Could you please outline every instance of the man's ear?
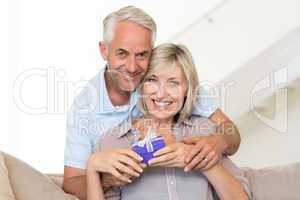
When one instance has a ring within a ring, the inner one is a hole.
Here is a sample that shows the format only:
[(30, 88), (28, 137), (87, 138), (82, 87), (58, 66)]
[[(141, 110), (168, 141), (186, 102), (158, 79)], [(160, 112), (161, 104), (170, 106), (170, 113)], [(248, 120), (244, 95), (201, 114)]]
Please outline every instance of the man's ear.
[(102, 58), (106, 61), (108, 56), (108, 50), (105, 45), (103, 41), (100, 41), (99, 43), (99, 47)]

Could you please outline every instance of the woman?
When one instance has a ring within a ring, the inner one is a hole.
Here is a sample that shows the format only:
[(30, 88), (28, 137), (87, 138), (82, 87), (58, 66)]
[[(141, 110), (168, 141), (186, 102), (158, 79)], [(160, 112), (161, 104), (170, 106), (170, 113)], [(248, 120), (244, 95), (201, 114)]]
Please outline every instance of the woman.
[[(130, 184), (119, 188), (119, 194), (118, 199), (127, 200), (127, 199), (134, 200), (150, 199), (161, 200), (169, 199), (206, 200), (214, 198), (214, 190), (221, 199), (240, 200), (248, 199), (250, 193), (247, 187), (247, 182), (242, 176), (239, 170), (225, 157), (218, 164), (206, 171), (195, 171), (187, 173), (183, 171), (185, 165), (184, 160), (183, 153), (189, 150), (190, 146), (180, 142), (184, 137), (194, 135), (207, 135), (215, 132), (214, 124), (210, 120), (193, 116), (191, 113), (197, 97), (197, 87), (199, 84), (196, 69), (191, 55), (187, 49), (181, 45), (167, 44), (157, 46), (153, 51), (148, 72), (141, 85), (140, 92), (142, 96), (140, 103), (140, 108), (144, 112), (144, 116), (136, 119), (129, 119), (121, 125), (105, 134), (99, 141), (98, 149), (100, 152), (106, 149), (113, 148), (131, 148), (132, 143), (147, 137), (147, 133), (151, 132), (159, 136), (163, 137), (168, 146), (156, 152), (154, 159), (150, 160), (149, 165), (143, 172), (141, 177)], [(99, 172), (105, 172), (104, 168), (93, 169), (92, 160), (88, 162), (87, 178), (88, 192), (88, 199), (91, 200), (105, 199), (103, 193)], [(168, 158), (167, 161), (161, 162), (161, 158)]]

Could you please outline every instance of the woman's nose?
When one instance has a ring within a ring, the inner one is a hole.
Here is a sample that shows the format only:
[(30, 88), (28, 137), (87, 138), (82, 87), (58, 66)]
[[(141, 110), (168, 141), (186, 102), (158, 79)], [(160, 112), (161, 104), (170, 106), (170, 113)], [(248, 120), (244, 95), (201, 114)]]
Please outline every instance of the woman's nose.
[(162, 83), (158, 85), (156, 94), (158, 98), (162, 98), (166, 96), (167, 94), (166, 88), (164, 83)]

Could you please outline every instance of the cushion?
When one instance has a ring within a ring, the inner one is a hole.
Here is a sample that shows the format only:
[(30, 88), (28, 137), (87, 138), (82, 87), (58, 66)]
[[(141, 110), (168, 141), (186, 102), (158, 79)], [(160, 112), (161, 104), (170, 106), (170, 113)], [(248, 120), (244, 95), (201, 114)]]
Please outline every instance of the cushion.
[(46, 176), (50, 178), (52, 182), (56, 184), (58, 187), (62, 188), (63, 186), (63, 176), (64, 178), (63, 174), (45, 174)]
[(8, 172), (6, 167), (2, 153), (0, 151), (0, 199), (11, 200), (15, 200), (15, 199), (8, 176)]
[(245, 173), (249, 180), (252, 188), (253, 196), (254, 200), (300, 200), (300, 191), (299, 193), (300, 185), (300, 163), (294, 163), (286, 165), (275, 167), (271, 167), (259, 169), (244, 168)]
[(21, 200), (42, 200), (40, 199), (47, 200), (78, 200), (73, 196), (65, 193), (61, 188), (51, 181), (51, 179), (41, 173), (30, 166), (19, 160), (7, 154), (3, 153), (4, 155), (6, 165), (8, 172), (8, 176), (13, 190), (15, 195), (16, 199)]

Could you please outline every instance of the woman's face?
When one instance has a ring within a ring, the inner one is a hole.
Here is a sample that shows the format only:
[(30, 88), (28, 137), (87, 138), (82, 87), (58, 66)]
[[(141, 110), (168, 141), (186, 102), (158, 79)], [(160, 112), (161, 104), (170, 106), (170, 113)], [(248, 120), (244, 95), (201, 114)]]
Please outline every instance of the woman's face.
[(184, 102), (184, 99), (186, 95), (188, 86), (186, 79), (182, 70), (177, 64), (173, 66), (166, 66), (168, 67), (160, 66), (158, 67), (159, 69), (146, 79), (143, 86), (142, 93), (144, 97), (144, 101), (149, 113), (151, 117), (161, 120), (168, 120), (173, 118), (181, 109)]

